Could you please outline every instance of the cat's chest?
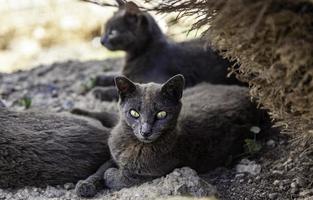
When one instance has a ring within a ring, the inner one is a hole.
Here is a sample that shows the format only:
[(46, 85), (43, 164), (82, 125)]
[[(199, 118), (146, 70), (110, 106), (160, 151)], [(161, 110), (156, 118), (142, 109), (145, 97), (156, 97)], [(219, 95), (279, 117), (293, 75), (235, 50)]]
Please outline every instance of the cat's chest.
[(173, 157), (171, 153), (166, 152), (162, 152), (161, 147), (160, 149), (151, 147), (145, 144), (137, 142), (131, 142), (125, 138), (121, 138), (111, 137), (109, 143), (110, 148), (112, 157), (120, 168), (125, 169), (134, 173), (143, 175), (156, 176), (164, 175), (170, 171), (175, 167), (177, 161)]

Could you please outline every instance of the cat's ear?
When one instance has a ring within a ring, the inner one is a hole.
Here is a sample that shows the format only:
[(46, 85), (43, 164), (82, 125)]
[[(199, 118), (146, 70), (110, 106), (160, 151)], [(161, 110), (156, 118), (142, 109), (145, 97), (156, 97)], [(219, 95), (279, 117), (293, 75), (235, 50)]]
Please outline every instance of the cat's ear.
[(129, 94), (130, 94), (136, 90), (136, 85), (130, 80), (124, 76), (118, 76), (116, 77), (115, 78), (115, 84), (119, 93), (120, 96), (124, 98), (126, 96)]
[(184, 87), (185, 83), (184, 75), (178, 74), (169, 79), (167, 82), (162, 85), (161, 92), (163, 95), (169, 98), (177, 100), (177, 101), (181, 99), (182, 97)]
[(126, 14), (136, 15), (141, 12), (138, 6), (138, 5), (131, 1), (129, 2), (128, 2), (123, 6), (125, 6), (125, 10)]
[(127, 2), (124, 6), (125, 10), (125, 15), (124, 13), (125, 20), (129, 23), (133, 25), (139, 25), (141, 23), (143, 15), (138, 6), (138, 5), (133, 2), (129, 1), (131, 2)]
[(126, 3), (126, 1), (124, 0), (116, 0), (117, 3), (119, 7), (123, 7)]

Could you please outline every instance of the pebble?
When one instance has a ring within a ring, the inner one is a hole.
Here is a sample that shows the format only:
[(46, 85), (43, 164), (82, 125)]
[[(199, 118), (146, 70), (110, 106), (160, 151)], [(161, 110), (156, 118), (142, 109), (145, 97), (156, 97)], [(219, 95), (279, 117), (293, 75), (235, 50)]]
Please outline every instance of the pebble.
[(296, 182), (292, 182), (290, 186), (292, 188), (296, 188), (298, 186)]
[(304, 190), (299, 193), (299, 196), (304, 197), (308, 196), (309, 195), (313, 195), (313, 189), (306, 189), (308, 190)]
[(291, 194), (295, 194), (299, 192), (299, 189), (297, 188), (292, 188), (291, 190)]
[(279, 180), (275, 180), (273, 183), (273, 185), (277, 186), (278, 184), (279, 186), (280, 182)]
[(272, 173), (274, 175), (283, 175), (285, 173), (281, 170), (273, 170)]
[(268, 198), (272, 200), (277, 199), (278, 195), (278, 193), (271, 193), (267, 196), (270, 197)]
[(302, 187), (306, 184), (304, 179), (300, 177), (295, 178), (293, 181), (295, 181), (298, 185)]
[(237, 178), (241, 178), (245, 176), (243, 173), (239, 173), (234, 176)]
[(173, 171), (173, 175), (176, 176), (180, 176), (181, 174), (177, 171)]
[(292, 182), (290, 185), (291, 189), (291, 193), (294, 194), (298, 193), (299, 191), (298, 184), (296, 182)]
[(62, 105), (65, 110), (69, 110), (73, 108), (74, 107), (74, 103), (70, 100), (66, 100), (62, 103), (64, 104)]
[(237, 166), (236, 164), (236, 169), (237, 173), (248, 173), (252, 175), (256, 175), (260, 173), (261, 171), (261, 166), (260, 164), (256, 164), (255, 161), (251, 161), (247, 159), (242, 159), (240, 163)]
[(251, 132), (255, 134), (257, 134), (262, 130), (260, 128), (256, 126), (252, 126), (250, 129)]
[(72, 183), (66, 183), (65, 185), (64, 183), (64, 187), (66, 190), (70, 190), (75, 188), (75, 185)]
[(275, 141), (271, 139), (272, 140), (268, 140), (266, 144), (268, 147), (273, 148), (277, 145), (276, 144)]

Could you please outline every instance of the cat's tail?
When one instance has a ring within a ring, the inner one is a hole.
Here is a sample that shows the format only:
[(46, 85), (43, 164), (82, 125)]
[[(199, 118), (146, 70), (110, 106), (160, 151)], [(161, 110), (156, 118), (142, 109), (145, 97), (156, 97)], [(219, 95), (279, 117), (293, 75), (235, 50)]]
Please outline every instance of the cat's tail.
[(92, 112), (85, 110), (77, 108), (74, 109), (70, 111), (72, 112), (70, 113), (78, 115), (83, 116), (89, 117), (97, 120), (100, 121), (102, 125), (108, 128), (112, 128), (113, 127), (118, 123), (119, 119), (118, 113), (110, 112), (106, 111), (98, 112)]

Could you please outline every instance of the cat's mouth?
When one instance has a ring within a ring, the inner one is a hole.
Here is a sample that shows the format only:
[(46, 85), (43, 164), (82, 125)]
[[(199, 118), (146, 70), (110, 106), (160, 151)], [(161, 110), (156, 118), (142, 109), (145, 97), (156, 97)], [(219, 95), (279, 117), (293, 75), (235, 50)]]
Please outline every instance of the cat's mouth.
[(144, 143), (151, 143), (155, 141), (155, 139), (150, 138), (146, 138), (138, 137), (139, 141), (140, 141)]
[(151, 143), (155, 141), (159, 138), (159, 135), (152, 135), (148, 137), (144, 137), (140, 135), (136, 135), (138, 140), (141, 142), (149, 144), (147, 143)]

